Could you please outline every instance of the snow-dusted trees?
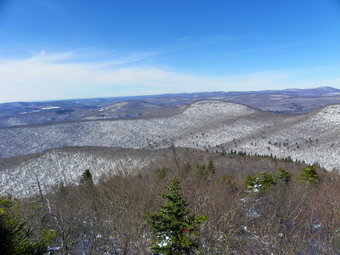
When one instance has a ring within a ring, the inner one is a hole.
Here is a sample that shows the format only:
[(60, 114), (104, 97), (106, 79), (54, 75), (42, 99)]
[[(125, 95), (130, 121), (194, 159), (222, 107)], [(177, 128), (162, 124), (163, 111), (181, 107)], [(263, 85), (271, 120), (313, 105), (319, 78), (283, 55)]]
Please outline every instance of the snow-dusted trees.
[(264, 173), (258, 174), (259, 175), (253, 177), (251, 176), (247, 176), (245, 183), (245, 187), (247, 191), (256, 192), (269, 190), (273, 185), (282, 184), (287, 184), (291, 181), (291, 176), (289, 172), (288, 172), (283, 169), (279, 169), (274, 175), (268, 173)]
[[(83, 170), (78, 176), (78, 185), (57, 185), (53, 193), (43, 194), (50, 213), (46, 214), (39, 196), (20, 202), (22, 217), (33, 229), (40, 229), (40, 225), (54, 230), (56, 236), (53, 246), (58, 247), (63, 254), (73, 253), (118, 255), (129, 254), (150, 254), (151, 246), (156, 254), (184, 254), (193, 251), (197, 254), (303, 254), (310, 251), (315, 254), (335, 254), (339, 249), (337, 234), (340, 218), (340, 178), (338, 174), (326, 172), (315, 165), (320, 181), (317, 185), (306, 185), (298, 179), (302, 169), (309, 166), (261, 156), (244, 156), (233, 154), (222, 156), (218, 153), (212, 154), (181, 149), (176, 149), (177, 163), (171, 158), (171, 152), (165, 154), (165, 158), (155, 162), (136, 175), (123, 172), (97, 179), (94, 185), (90, 180), (90, 188), (85, 184), (92, 172)], [(256, 193), (244, 191), (245, 178), (248, 174), (259, 184), (269, 183), (269, 188)], [(215, 169), (209, 174), (198, 177), (196, 166), (205, 165), (204, 170)], [(191, 215), (208, 215), (203, 224), (199, 224), (203, 219)], [(199, 228), (200, 236), (194, 235)], [(196, 250), (198, 239), (200, 245)], [(166, 186), (167, 191), (162, 190)]]

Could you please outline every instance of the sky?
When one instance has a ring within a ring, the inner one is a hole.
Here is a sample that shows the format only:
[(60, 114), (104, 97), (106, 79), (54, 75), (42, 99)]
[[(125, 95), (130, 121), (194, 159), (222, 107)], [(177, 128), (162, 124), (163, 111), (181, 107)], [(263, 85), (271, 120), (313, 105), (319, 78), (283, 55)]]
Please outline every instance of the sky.
[(240, 91), (330, 86), (340, 89), (340, 0), (287, 0), (283, 1), (263, 0), (73, 0), (0, 0), (0, 103), (7, 102), (53, 100), (77, 98), (126, 96), (190, 92), (223, 91)]

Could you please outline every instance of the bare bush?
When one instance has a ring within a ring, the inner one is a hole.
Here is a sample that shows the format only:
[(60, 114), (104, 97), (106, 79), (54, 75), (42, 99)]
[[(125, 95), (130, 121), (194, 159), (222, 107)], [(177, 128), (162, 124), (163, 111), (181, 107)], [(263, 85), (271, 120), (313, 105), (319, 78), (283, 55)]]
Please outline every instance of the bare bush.
[[(189, 150), (175, 150), (168, 159), (155, 163), (153, 167), (136, 175), (123, 171), (115, 175), (103, 177), (96, 185), (91, 188), (81, 183), (71, 186), (57, 185), (52, 193), (45, 196), (23, 201), (23, 215), (33, 226), (42, 225), (58, 233), (54, 245), (62, 247), (62, 254), (70, 254), (75, 251), (81, 251), (87, 254), (150, 254), (150, 233), (145, 218), (146, 212), (151, 211), (159, 206), (161, 202), (158, 196), (171, 178), (175, 177), (180, 178), (185, 199), (189, 203), (190, 211), (198, 215), (209, 215), (207, 220), (201, 227), (201, 247), (197, 254), (309, 254), (334, 254), (339, 251), (338, 236), (340, 228), (340, 179), (338, 174), (325, 172), (317, 168), (321, 181), (315, 184), (311, 184), (299, 181), (298, 176), (303, 165), (266, 158), (260, 159), (248, 156), (211, 154), (203, 152), (195, 153)], [(282, 166), (292, 175), (292, 181), (288, 184), (278, 184), (262, 192), (246, 192), (244, 186), (246, 175), (263, 172), (272, 173)], [(195, 171), (199, 166), (213, 164), (215, 170), (206, 175), (197, 175)], [(166, 166), (162, 176), (156, 171)], [(45, 208), (40, 205), (44, 199)], [(176, 162), (171, 158), (176, 156)]]

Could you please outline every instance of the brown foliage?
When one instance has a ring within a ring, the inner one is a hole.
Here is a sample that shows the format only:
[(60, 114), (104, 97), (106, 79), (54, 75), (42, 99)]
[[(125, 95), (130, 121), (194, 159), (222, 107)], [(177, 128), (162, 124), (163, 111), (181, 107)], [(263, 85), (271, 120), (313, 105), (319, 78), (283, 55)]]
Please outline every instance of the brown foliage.
[[(185, 199), (189, 202), (191, 213), (209, 216), (201, 230), (201, 249), (198, 254), (307, 254), (312, 251), (316, 254), (335, 254), (340, 248), (337, 240), (340, 227), (340, 180), (339, 175), (325, 172), (318, 168), (322, 181), (316, 185), (310, 185), (296, 181), (301, 165), (272, 159), (233, 155), (222, 156), (218, 154), (212, 154), (181, 149), (174, 152), (175, 162), (171, 158), (155, 164), (154, 168), (133, 175), (126, 171), (114, 176), (102, 178), (92, 190), (86, 190), (80, 185), (69, 186), (64, 188), (56, 187), (54, 192), (44, 197), (49, 201), (50, 212), (44, 215), (43, 209), (35, 216), (44, 218), (44, 224), (58, 233), (57, 245), (63, 246), (63, 255), (80, 246), (90, 254), (149, 254), (150, 234), (145, 218), (145, 213), (156, 209), (161, 202), (158, 194), (162, 193), (169, 179), (176, 177), (180, 177)], [(274, 172), (279, 168), (284, 168), (292, 174), (292, 182), (287, 185), (278, 185), (263, 193), (248, 193), (244, 191), (244, 182), (247, 175), (262, 172)], [(209, 160), (213, 161), (216, 170), (214, 174), (205, 178), (201, 178), (195, 175), (196, 165), (207, 164)], [(165, 166), (164, 174), (159, 175), (156, 170)]]

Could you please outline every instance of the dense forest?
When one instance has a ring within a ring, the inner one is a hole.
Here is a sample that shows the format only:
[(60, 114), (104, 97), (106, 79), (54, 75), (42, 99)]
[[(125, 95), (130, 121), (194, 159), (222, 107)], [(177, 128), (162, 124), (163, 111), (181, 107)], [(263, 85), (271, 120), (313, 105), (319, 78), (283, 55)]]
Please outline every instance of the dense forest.
[[(336, 254), (340, 252), (339, 236), (340, 226), (340, 176), (336, 173), (328, 172), (316, 165), (307, 165), (287, 159), (281, 160), (266, 156), (250, 156), (243, 153), (222, 153), (192, 152), (190, 157), (174, 147), (172, 157), (155, 163), (153, 168), (134, 173), (122, 169), (119, 174), (104, 176), (96, 184), (92, 179), (91, 169), (85, 169), (77, 184), (67, 185), (61, 182), (54, 186), (50, 193), (18, 200), (13, 197), (1, 197), (0, 209), (1, 225), (1, 254), (44, 254), (49, 250), (50, 254)], [(176, 206), (182, 210), (183, 214), (180, 218), (173, 218), (170, 210), (179, 210)], [(177, 198), (171, 197), (175, 182), (176, 186)], [(180, 244), (185, 247), (181, 250), (173, 247)], [(169, 205), (170, 200), (176, 205), (174, 209), (173, 204)], [(173, 228), (174, 225), (187, 227)], [(173, 239), (175, 235), (180, 239)]]

